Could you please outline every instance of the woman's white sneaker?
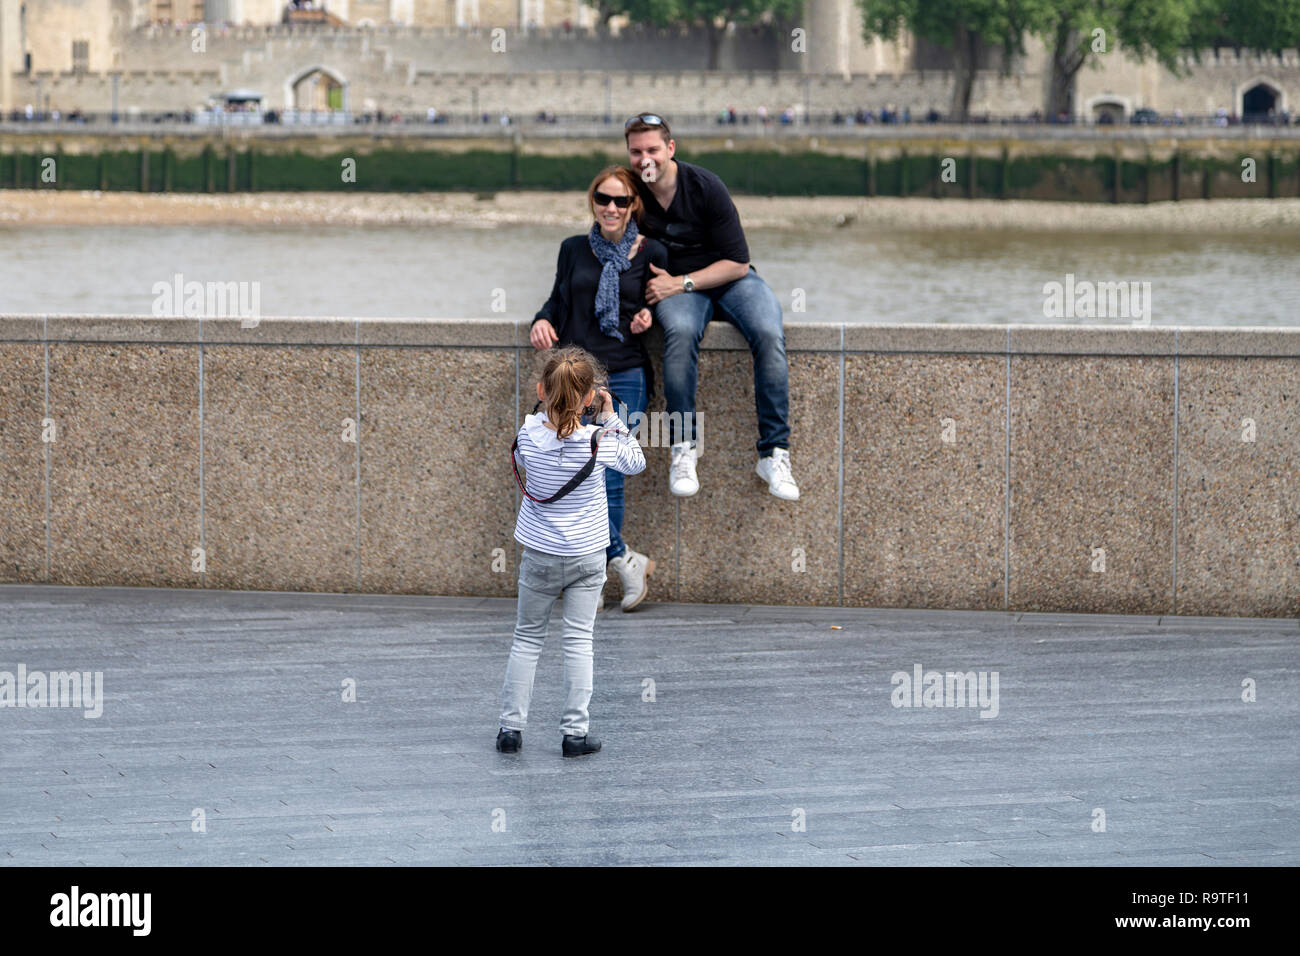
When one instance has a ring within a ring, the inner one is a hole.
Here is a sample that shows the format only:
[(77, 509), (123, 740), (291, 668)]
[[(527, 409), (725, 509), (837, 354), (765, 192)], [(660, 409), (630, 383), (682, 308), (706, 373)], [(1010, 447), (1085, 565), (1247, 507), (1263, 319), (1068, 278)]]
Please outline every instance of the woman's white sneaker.
[(799, 489), (792, 476), (789, 453), (786, 448), (773, 448), (773, 455), (759, 458), (756, 468), (757, 475), (768, 483), (770, 493), (785, 500), (795, 500), (799, 498)]
[(644, 600), (648, 593), (646, 578), (652, 575), (656, 563), (643, 554), (627, 549), (624, 554), (609, 560), (608, 565), (618, 576), (622, 585), (622, 596), (621, 605), (623, 612), (631, 611)]
[(674, 496), (692, 496), (699, 491), (699, 485), (696, 473), (696, 449), (693, 442), (681, 442), (671, 445), (670, 490)]

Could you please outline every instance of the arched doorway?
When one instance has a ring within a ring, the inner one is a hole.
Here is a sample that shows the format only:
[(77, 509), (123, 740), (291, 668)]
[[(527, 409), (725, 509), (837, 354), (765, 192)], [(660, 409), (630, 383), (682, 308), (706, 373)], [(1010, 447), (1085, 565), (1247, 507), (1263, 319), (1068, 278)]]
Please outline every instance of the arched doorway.
[(1239, 113), (1243, 123), (1261, 123), (1272, 122), (1285, 107), (1283, 91), (1276, 84), (1262, 79), (1257, 79), (1239, 89)]
[(335, 72), (322, 66), (312, 66), (286, 81), (285, 100), (288, 109), (304, 112), (331, 112), (348, 110), (346, 81)]
[(1125, 123), (1129, 112), (1129, 103), (1126, 98), (1114, 96), (1092, 97), (1088, 102), (1086, 108), (1092, 122), (1104, 125)]
[(342, 84), (329, 74), (322, 70), (316, 70), (301, 77), (293, 86), (293, 107), (298, 110), (315, 112), (338, 110), (342, 110)]

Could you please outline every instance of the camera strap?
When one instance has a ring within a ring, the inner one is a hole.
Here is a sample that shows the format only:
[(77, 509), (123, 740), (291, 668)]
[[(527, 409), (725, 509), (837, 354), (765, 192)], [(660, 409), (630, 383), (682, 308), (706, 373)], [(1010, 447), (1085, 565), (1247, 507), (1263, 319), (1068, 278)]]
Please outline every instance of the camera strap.
[[(554, 494), (546, 498), (539, 498), (528, 492), (524, 482), (520, 476), (515, 455), (518, 445), (517, 435), (511, 445), (511, 458), (512, 468), (517, 485), (524, 496), (535, 502), (545, 504), (554, 503), (569, 494), (592, 474), (597, 460), (599, 440), (605, 429), (597, 428), (592, 434), (590, 442), (591, 455), (587, 462)], [(534, 407), (532, 414), (536, 414), (543, 402), (538, 401)], [(611, 391), (611, 399), (615, 398)]]

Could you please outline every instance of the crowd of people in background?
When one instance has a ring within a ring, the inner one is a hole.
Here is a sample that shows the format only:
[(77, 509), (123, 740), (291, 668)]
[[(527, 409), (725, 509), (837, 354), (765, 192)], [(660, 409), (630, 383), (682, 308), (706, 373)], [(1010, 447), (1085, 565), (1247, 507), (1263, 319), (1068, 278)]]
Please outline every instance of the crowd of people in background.
[[(1180, 108), (1165, 114), (1143, 107), (1124, 117), (1107, 111), (1084, 120), (1064, 113), (1045, 118), (1039, 110), (1012, 115), (972, 114), (965, 123), (972, 125), (1085, 125), (1236, 126), (1245, 123), (1283, 127), (1297, 124), (1290, 109), (1244, 117), (1223, 107), (1207, 114), (1187, 115)], [(698, 117), (698, 124), (757, 127), (807, 125), (863, 126), (923, 123), (934, 124), (950, 122), (938, 109), (930, 108), (923, 113), (889, 103), (877, 108), (809, 113), (791, 106), (774, 113), (762, 105), (750, 114), (732, 106)], [(12, 123), (33, 122), (83, 124), (96, 122), (171, 123), (192, 123), (231, 114), (256, 114), (253, 120), (271, 125), (286, 121), (282, 111), (252, 102), (236, 104), (220, 104), (203, 109), (152, 113), (88, 113), (79, 109), (64, 112), (57, 108), (37, 109), (32, 103), (0, 115), (0, 119)], [(512, 127), (521, 125), (521, 119), (508, 111), (481, 111), (471, 114), (446, 112), (430, 106), (426, 110), (392, 111), (368, 109), (348, 115), (345, 120), (356, 124), (373, 125), (421, 124), (436, 125), (455, 123)], [(571, 125), (609, 124), (613, 119), (602, 115), (562, 115), (551, 109), (541, 109), (527, 117), (534, 125)]]
[[(738, 122), (743, 125), (751, 123), (751, 116), (747, 113), (739, 113), (734, 106), (729, 106), (718, 113), (717, 118), (717, 124), (736, 125)], [(792, 125), (798, 121), (798, 111), (792, 106), (784, 109), (778, 114), (775, 121), (782, 125)], [(755, 112), (753, 119), (759, 124), (765, 126), (773, 123), (773, 118), (765, 105), (760, 105)]]

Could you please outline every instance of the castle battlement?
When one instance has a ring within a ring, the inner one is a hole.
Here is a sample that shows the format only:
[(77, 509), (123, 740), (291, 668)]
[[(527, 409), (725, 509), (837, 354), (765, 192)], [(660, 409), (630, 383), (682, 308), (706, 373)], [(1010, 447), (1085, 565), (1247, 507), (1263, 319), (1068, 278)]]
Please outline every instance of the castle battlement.
[(1221, 48), (1185, 52), (1179, 55), (1178, 63), (1189, 68), (1212, 69), (1219, 67), (1230, 67), (1234, 68), (1242, 66), (1275, 67), (1300, 65), (1300, 52), (1295, 49), (1285, 49), (1278, 53), (1269, 52), (1239, 51), (1229, 48)]
[[(685, 27), (661, 27), (633, 24), (617, 29), (608, 29), (597, 26), (572, 26), (568, 28), (558, 25), (523, 27), (513, 24), (482, 23), (462, 26), (434, 25), (386, 25), (308, 26), (288, 24), (246, 25), (195, 22), (186, 24), (152, 24), (139, 27), (134, 32), (143, 40), (166, 43), (190, 39), (196, 29), (202, 29), (210, 40), (215, 38), (254, 42), (266, 39), (327, 38), (413, 39), (489, 37), (497, 30), (503, 30), (507, 39), (569, 40), (659, 38), (679, 37), (697, 32)], [(736, 32), (761, 34), (775, 28), (759, 26)]]

